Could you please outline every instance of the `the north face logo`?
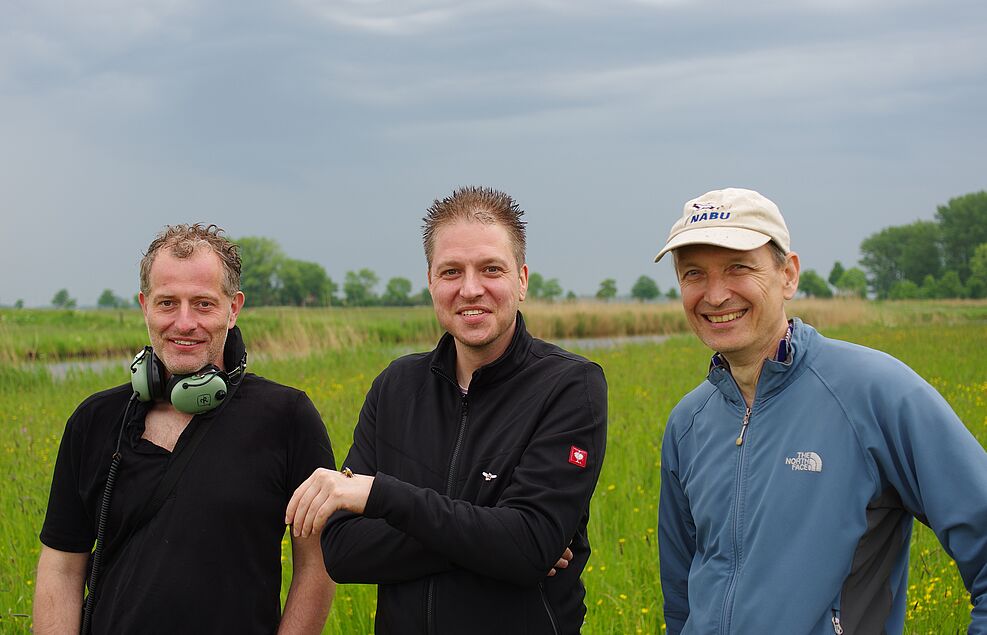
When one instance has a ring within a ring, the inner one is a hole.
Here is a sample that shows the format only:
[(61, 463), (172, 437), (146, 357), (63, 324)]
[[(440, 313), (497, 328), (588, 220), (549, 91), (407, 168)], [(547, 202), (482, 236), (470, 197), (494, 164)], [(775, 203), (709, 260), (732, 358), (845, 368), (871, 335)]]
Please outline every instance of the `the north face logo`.
[(797, 452), (794, 457), (786, 457), (785, 464), (791, 466), (792, 471), (803, 471), (822, 472), (823, 463), (821, 458), (816, 452)]

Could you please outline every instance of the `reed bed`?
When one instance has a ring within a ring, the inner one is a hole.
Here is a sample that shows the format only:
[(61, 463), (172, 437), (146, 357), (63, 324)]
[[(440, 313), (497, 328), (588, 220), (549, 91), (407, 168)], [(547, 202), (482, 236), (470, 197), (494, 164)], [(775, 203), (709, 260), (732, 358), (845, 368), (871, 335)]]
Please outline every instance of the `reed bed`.
[[(442, 334), (430, 307), (388, 308), (335, 308), (249, 307), (241, 314), (240, 324), (252, 352), (278, 358), (293, 357), (327, 351), (341, 351), (369, 345), (429, 345)], [(32, 361), (52, 362), (82, 358), (130, 356), (146, 344), (147, 336), (140, 310), (86, 310), (0, 309), (0, 366)], [(529, 328), (535, 335), (549, 340), (675, 334), (690, 330), (679, 302), (638, 303), (608, 303), (584, 301), (556, 303), (526, 302), (522, 307)], [(873, 302), (856, 299), (806, 300), (791, 301), (788, 311), (821, 328), (852, 324), (879, 324), (887, 327), (911, 324), (951, 324), (970, 321), (987, 322), (987, 301), (929, 301)]]

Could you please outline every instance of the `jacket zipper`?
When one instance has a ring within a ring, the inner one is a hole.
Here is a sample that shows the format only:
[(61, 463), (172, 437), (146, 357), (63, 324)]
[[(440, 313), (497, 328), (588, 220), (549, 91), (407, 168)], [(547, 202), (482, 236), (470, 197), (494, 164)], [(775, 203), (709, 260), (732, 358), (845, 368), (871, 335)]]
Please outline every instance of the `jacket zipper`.
[(446, 495), (450, 497), (453, 493), (453, 487), (457, 474), (458, 461), (464, 438), (467, 425), (468, 399), (466, 395), (463, 395), (461, 405), (461, 416), (459, 430), (452, 454), (446, 490)]
[[(467, 396), (463, 394), (461, 402), (461, 415), (459, 429), (451, 458), (449, 474), (447, 480), (446, 495), (451, 496), (456, 477), (458, 461), (467, 426), (468, 402)], [(426, 631), (431, 634), (433, 630), (434, 585), (434, 580), (430, 578), (428, 582), (426, 596)]]
[(739, 521), (742, 491), (743, 465), (745, 454), (744, 442), (751, 415), (751, 407), (747, 405), (743, 419), (740, 433), (735, 443), (739, 448), (739, 452), (736, 477), (735, 500), (735, 508), (733, 522), (734, 546), (734, 555), (735, 565), (725, 595), (721, 619), (721, 632), (730, 632), (723, 630), (729, 614), (732, 610), (732, 597), (734, 593), (740, 566), (740, 546), (742, 539), (740, 532), (740, 521)]
[(831, 609), (832, 615), (831, 620), (835, 635), (843, 635), (844, 631), (840, 618), (841, 610), (840, 611), (842, 592), (838, 596)]
[(751, 409), (748, 405), (742, 423), (740, 433), (738, 437), (735, 442), (738, 447), (743, 445), (748, 428), (751, 414)]
[(833, 613), (832, 620), (835, 635), (843, 635), (844, 631), (840, 620), (839, 613), (838, 609), (833, 609), (832, 612)]
[(555, 635), (559, 635), (559, 631), (547, 597), (543, 582), (538, 583), (539, 588), (544, 608), (552, 626), (552, 631)]

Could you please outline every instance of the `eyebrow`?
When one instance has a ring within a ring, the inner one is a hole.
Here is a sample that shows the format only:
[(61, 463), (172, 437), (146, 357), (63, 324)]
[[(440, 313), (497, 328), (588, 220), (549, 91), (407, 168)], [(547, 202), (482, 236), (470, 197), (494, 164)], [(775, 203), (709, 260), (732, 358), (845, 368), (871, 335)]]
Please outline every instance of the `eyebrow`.
[[(506, 259), (499, 256), (492, 256), (484, 259), (475, 261), (470, 263), (480, 267), (492, 264), (498, 264), (508, 266), (514, 261), (509, 258)], [(454, 267), (460, 267), (466, 263), (468, 259), (454, 258), (449, 258), (444, 260), (436, 260), (432, 263), (435, 268)]]

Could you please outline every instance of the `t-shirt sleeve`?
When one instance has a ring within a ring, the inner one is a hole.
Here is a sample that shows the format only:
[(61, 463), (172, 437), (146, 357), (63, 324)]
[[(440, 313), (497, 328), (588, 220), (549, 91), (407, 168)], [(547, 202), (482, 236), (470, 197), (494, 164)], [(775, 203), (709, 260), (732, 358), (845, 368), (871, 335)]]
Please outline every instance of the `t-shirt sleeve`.
[(323, 467), (335, 470), (335, 463), (330, 440), (326, 428), (316, 407), (304, 392), (299, 392), (295, 405), (293, 416), (293, 424), (290, 428), (288, 467), (288, 491), (289, 495), (318, 468)]
[(50, 548), (66, 552), (83, 553), (91, 550), (95, 540), (93, 520), (85, 508), (79, 480), (84, 428), (87, 418), (83, 413), (83, 406), (80, 406), (68, 420), (60, 443), (55, 465), (46, 514), (40, 535), (41, 542)]

